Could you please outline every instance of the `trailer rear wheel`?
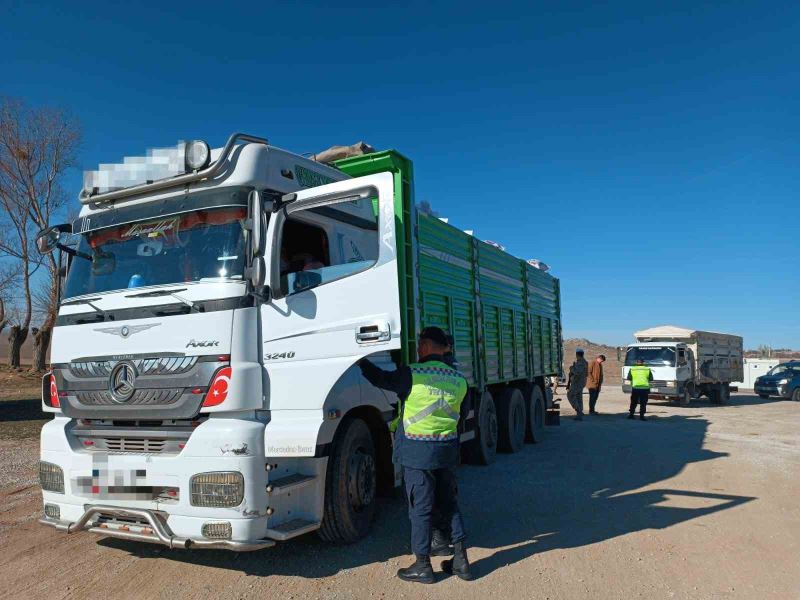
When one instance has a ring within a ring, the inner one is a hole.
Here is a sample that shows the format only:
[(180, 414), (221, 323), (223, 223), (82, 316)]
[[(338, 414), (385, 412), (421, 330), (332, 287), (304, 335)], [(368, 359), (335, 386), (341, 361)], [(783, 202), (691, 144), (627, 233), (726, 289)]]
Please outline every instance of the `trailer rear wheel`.
[(341, 423), (336, 435), (328, 461), (325, 488), (324, 511), (322, 523), (318, 533), (323, 540), (330, 542), (351, 543), (365, 536), (369, 530), (374, 513), (377, 482), (377, 475), (374, 443), (368, 427), (362, 419), (348, 419)]
[(542, 440), (544, 432), (545, 414), (546, 412), (544, 398), (541, 387), (533, 383), (531, 391), (528, 405), (526, 429), (526, 442), (536, 443)]
[(475, 438), (466, 446), (466, 455), (469, 462), (475, 464), (488, 465), (494, 462), (497, 448), (498, 426), (496, 410), (494, 400), (489, 392), (484, 392), (481, 399), (476, 422)]
[(520, 451), (524, 445), (526, 429), (526, 413), (525, 404), (521, 390), (514, 388), (505, 388), (499, 396), (497, 406), (498, 434), (498, 448), (504, 452), (513, 453)]

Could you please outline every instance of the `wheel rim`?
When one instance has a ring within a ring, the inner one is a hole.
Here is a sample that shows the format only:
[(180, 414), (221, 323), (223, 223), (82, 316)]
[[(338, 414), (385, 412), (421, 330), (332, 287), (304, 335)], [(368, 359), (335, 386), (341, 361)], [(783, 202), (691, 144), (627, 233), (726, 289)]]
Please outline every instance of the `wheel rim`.
[(498, 424), (496, 415), (493, 404), (487, 407), (486, 416), (485, 440), (487, 448), (494, 448), (497, 443)]
[(536, 428), (540, 428), (543, 426), (544, 418), (543, 412), (542, 403), (537, 400), (534, 400), (534, 421)]
[(375, 464), (374, 458), (364, 448), (359, 448), (350, 459), (348, 467), (348, 494), (351, 506), (357, 512), (359, 512), (371, 504), (375, 496), (376, 487)]
[(525, 411), (524, 406), (520, 403), (516, 403), (513, 416), (514, 422), (514, 428), (515, 440), (518, 441), (524, 438), (525, 430)]

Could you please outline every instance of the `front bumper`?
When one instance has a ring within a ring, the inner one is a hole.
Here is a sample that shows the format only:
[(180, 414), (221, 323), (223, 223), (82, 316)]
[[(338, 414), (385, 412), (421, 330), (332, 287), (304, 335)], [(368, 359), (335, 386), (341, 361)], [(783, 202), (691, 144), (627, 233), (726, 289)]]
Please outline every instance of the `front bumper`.
[[(119, 508), (115, 506), (95, 505), (89, 507), (76, 522), (71, 522), (51, 519), (46, 517), (39, 520), (41, 524), (51, 526), (60, 531), (73, 533), (85, 530), (91, 532), (122, 539), (160, 544), (170, 548), (197, 549), (224, 549), (238, 551), (252, 551), (274, 546), (275, 542), (271, 540), (239, 541), (220, 539), (201, 539), (176, 536), (171, 530), (166, 522), (153, 511), (144, 509)], [(102, 516), (123, 519), (122, 524), (99, 523), (98, 518)]]
[[(679, 397), (679, 391), (677, 387), (668, 387), (662, 386), (660, 387), (654, 387), (650, 388), (649, 392), (649, 396), (654, 397)], [(623, 393), (630, 394), (633, 388), (629, 385), (623, 384), (622, 389), (623, 389)]]
[(755, 386), (754, 391), (758, 394), (788, 398), (791, 396), (792, 390), (789, 384), (784, 385), (762, 386)]
[[(58, 519), (44, 518), (41, 522), (62, 531), (73, 532), (86, 530), (114, 537), (157, 543), (171, 547), (220, 548), (235, 550), (259, 549), (273, 544), (265, 539), (269, 523), (264, 452), (264, 424), (250, 420), (227, 418), (212, 418), (199, 425), (178, 454), (149, 454), (93, 452), (78, 447), (68, 419), (57, 417), (43, 426), (41, 438), (41, 460), (59, 466), (63, 472), (63, 492), (43, 491), (43, 504), (58, 507)], [(244, 495), (240, 505), (227, 508), (193, 506), (191, 502), (191, 477), (202, 472), (240, 472), (244, 480)], [(230, 522), (230, 538), (220, 539), (203, 536), (203, 527), (210, 522)], [(175, 499), (149, 496), (150, 490), (178, 490)], [(119, 486), (128, 488), (118, 493)]]

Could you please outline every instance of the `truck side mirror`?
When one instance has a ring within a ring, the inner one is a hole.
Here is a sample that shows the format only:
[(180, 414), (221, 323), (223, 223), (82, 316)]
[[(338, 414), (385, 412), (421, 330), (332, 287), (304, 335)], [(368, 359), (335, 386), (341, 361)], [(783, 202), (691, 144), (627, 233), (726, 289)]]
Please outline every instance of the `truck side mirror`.
[(247, 227), (251, 234), (251, 251), (253, 257), (262, 256), (263, 209), (261, 193), (257, 190), (250, 191), (248, 206), (248, 214)]
[(62, 233), (71, 233), (71, 224), (60, 224), (43, 229), (36, 235), (36, 246), (40, 253), (44, 255), (52, 253), (58, 246)]

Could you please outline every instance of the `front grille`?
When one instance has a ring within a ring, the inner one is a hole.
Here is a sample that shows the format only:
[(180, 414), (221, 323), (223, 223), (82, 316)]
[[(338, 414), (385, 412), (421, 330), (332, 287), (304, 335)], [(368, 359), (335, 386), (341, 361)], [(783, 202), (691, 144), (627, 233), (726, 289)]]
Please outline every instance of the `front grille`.
[[(111, 452), (140, 453), (159, 453), (163, 452), (166, 446), (166, 440), (161, 439), (139, 438), (101, 438), (107, 450)], [(97, 439), (94, 444), (97, 445)]]
[[(184, 373), (190, 370), (198, 361), (198, 356), (180, 356), (176, 357), (151, 357), (137, 358), (130, 360), (134, 365), (139, 376), (162, 375), (175, 375)], [(106, 360), (98, 360), (96, 361), (86, 361), (74, 362), (69, 365), (70, 372), (77, 378), (89, 378), (106, 377), (110, 375), (111, 371), (118, 361)]]
[(128, 405), (167, 405), (175, 403), (180, 397), (183, 392), (182, 388), (176, 389), (140, 389), (135, 391), (130, 399), (122, 403), (116, 402), (109, 391), (89, 391), (75, 392), (76, 397), (81, 404), (91, 406), (97, 406), (123, 404)]
[(666, 387), (668, 383), (664, 380), (652, 380), (650, 384), (651, 387)]

